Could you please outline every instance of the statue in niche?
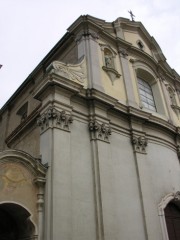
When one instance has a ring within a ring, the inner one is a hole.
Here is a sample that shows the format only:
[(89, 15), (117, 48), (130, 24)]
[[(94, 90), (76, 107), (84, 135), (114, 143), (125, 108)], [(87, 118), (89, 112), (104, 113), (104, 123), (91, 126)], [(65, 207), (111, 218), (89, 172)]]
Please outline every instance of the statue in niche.
[(114, 67), (113, 64), (114, 66), (113, 61), (113, 57), (111, 52), (107, 49), (104, 50), (105, 65), (105, 66), (109, 68), (113, 68)]
[(169, 94), (171, 102), (172, 105), (176, 105), (176, 101), (174, 92), (169, 88), (168, 91), (169, 89)]

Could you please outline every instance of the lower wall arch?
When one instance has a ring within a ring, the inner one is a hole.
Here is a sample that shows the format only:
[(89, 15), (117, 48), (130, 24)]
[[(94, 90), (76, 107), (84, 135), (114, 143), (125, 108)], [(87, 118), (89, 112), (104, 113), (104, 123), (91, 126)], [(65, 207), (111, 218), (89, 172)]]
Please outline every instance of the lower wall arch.
[(37, 240), (37, 229), (35, 225), (32, 221), (30, 212), (24, 207), (16, 203), (12, 202), (2, 202), (4, 203), (0, 203), (0, 239), (3, 240)]

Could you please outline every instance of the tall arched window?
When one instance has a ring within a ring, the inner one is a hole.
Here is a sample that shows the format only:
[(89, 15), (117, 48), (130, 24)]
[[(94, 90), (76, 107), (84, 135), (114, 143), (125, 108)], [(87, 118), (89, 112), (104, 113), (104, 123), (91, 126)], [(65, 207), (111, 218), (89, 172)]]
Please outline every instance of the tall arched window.
[(156, 107), (154, 99), (153, 94), (151, 87), (147, 82), (140, 78), (138, 78), (138, 84), (140, 97), (143, 107), (147, 108), (153, 111), (156, 111)]
[(174, 203), (175, 202), (170, 202), (166, 207), (164, 211), (165, 212), (165, 216), (167, 229), (169, 240), (179, 240), (180, 238), (180, 210), (179, 206)]

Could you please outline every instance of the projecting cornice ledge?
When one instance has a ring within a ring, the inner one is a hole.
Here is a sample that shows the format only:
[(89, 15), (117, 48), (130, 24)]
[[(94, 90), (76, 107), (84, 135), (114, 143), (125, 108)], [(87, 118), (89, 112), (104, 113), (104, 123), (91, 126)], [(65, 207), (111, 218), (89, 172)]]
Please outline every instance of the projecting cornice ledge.
[(47, 96), (48, 92), (48, 90), (53, 88), (69, 91), (69, 95), (73, 95), (81, 92), (83, 88), (83, 86), (82, 85), (76, 82), (70, 80), (64, 77), (60, 76), (55, 73), (49, 73), (39, 85), (34, 95), (34, 98), (39, 100), (41, 101)]

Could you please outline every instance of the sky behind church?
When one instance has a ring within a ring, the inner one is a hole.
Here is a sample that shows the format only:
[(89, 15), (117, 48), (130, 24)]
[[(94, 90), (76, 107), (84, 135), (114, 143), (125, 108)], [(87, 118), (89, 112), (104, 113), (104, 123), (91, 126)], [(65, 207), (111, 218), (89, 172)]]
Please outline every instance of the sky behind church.
[(3, 66), (0, 70), (0, 109), (20, 85), (28, 76), (38, 64), (60, 39), (66, 33), (66, 29), (81, 15), (88, 14), (98, 18), (111, 22), (120, 17), (130, 18), (128, 11), (131, 9), (135, 16), (135, 21), (141, 21), (147, 30), (156, 40), (160, 46), (170, 66), (180, 74), (180, 0), (102, 0), (71, 0), (67, 1), (59, 0), (0, 0), (0, 62)]

